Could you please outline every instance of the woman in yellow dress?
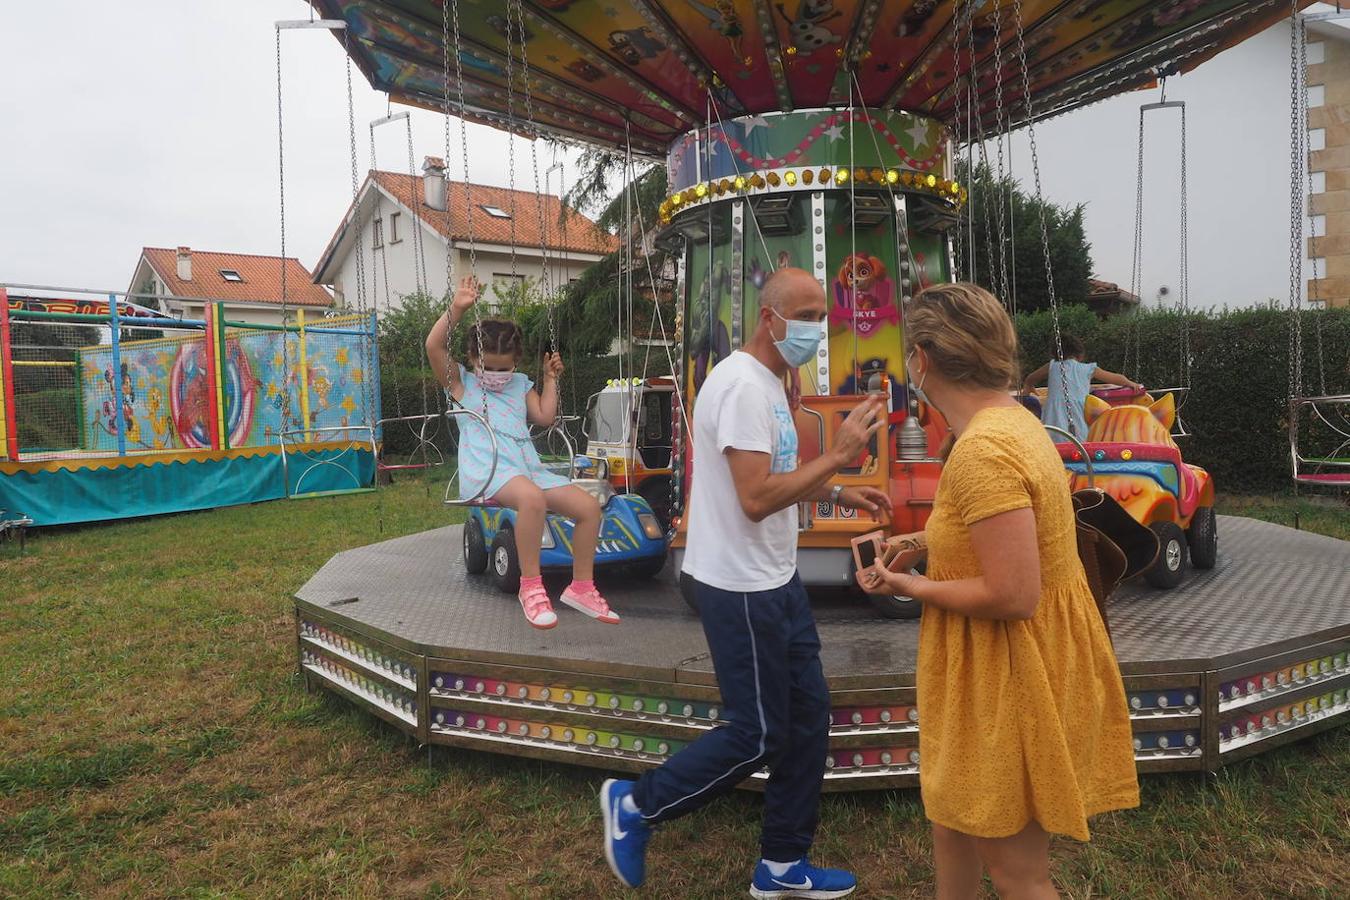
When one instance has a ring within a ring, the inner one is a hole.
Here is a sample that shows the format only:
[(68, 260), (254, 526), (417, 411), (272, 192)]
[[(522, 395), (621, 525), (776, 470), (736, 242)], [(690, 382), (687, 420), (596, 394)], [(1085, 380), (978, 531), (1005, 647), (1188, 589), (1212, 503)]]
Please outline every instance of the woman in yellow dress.
[(1088, 816), (1138, 806), (1139, 798), (1128, 711), (1118, 664), (1077, 554), (1071, 497), (1061, 460), (1040, 422), (1009, 394), (1018, 374), (1016, 336), (1011, 321), (995, 297), (973, 284), (949, 284), (930, 287), (912, 301), (905, 320), (909, 381), (946, 417), (954, 436), (926, 530), (928, 555), (927, 576), (889, 572), (879, 565), (858, 575), (866, 590), (910, 596), (923, 603), (917, 667), (921, 791), (927, 817), (932, 821), (938, 898), (975, 898), (985, 869), (1002, 898), (1057, 897), (1049, 872), (1049, 835), (1089, 840)]

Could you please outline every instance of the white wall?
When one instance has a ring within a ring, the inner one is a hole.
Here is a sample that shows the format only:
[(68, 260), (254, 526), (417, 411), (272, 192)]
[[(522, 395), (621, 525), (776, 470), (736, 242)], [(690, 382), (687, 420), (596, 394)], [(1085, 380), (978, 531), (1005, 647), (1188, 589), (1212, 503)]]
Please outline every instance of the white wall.
[[(420, 275), (411, 228), (413, 215), (377, 191), (374, 212), (362, 225), (362, 256), (364, 263), (366, 306), (381, 311), (400, 307), (402, 295), (414, 293)], [(435, 297), (446, 293), (446, 253), (444, 240), (429, 227), (420, 223), (429, 292)], [(512, 271), (509, 247), (476, 247), (472, 271), (481, 283), (489, 286), (485, 299), (495, 299), (491, 289), (496, 274), (507, 274)], [(557, 252), (549, 251), (550, 281), (555, 288), (580, 275), (598, 257), (569, 254), (565, 262)], [(358, 305), (356, 252), (350, 252), (344, 257), (333, 287), (340, 292), (339, 304), (355, 309)], [(537, 250), (517, 248), (515, 272), (538, 283), (542, 277), (542, 259)], [(469, 271), (469, 246), (461, 242), (452, 251), (455, 280)], [(389, 216), (399, 211), (399, 243), (389, 242)], [(384, 238), (382, 249), (373, 248), (374, 221), (381, 219)]]
[[(1186, 100), (1191, 304), (1244, 306), (1274, 298), (1287, 302), (1289, 287), (1290, 96), (1289, 26), (1286, 21), (1215, 57), (1188, 74), (1167, 79), (1167, 100)], [(1159, 100), (1157, 89), (1120, 96), (1038, 125), (1036, 135), (1044, 194), (1059, 204), (1085, 203), (1085, 224), (1097, 275), (1129, 287), (1133, 246), (1139, 105)], [(1152, 304), (1160, 284), (1172, 289), (1169, 302), (1176, 302), (1180, 261), (1178, 229), (1179, 137), (1176, 110), (1149, 112), (1146, 136), (1142, 297)], [(1013, 170), (1029, 193), (1033, 188), (1028, 139), (1024, 131), (1012, 140)], [(1017, 246), (1018, 255), (1041, 252), (1039, 246)]]

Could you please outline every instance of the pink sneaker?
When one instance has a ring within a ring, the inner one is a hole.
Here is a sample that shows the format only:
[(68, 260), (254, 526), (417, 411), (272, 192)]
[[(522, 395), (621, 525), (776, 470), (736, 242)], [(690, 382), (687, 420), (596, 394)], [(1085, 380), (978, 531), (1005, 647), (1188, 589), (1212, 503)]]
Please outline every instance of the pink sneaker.
[(608, 624), (617, 624), (621, 621), (619, 616), (611, 610), (607, 603), (592, 583), (584, 584), (575, 581), (561, 594), (560, 601), (569, 606), (600, 622)]
[(518, 597), (527, 620), (533, 627), (543, 630), (553, 628), (557, 623), (557, 617), (552, 609), (550, 600), (544, 588), (537, 585), (522, 585)]

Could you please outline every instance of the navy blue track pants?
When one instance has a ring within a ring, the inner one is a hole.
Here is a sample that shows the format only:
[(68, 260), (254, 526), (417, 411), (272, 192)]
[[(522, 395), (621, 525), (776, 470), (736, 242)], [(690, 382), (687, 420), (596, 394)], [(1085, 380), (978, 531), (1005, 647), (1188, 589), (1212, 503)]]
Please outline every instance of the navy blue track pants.
[(722, 725), (689, 745), (660, 766), (641, 775), (633, 797), (649, 824), (672, 819), (698, 809), (766, 766), (771, 771), (765, 792), (762, 850), (765, 859), (788, 862), (804, 857), (811, 846), (818, 823), (821, 784), (828, 749), (829, 695), (819, 656), (820, 643), (806, 590), (796, 574), (789, 583), (774, 590), (746, 593), (728, 592), (696, 582), (695, 586), (702, 622), (722, 697)]

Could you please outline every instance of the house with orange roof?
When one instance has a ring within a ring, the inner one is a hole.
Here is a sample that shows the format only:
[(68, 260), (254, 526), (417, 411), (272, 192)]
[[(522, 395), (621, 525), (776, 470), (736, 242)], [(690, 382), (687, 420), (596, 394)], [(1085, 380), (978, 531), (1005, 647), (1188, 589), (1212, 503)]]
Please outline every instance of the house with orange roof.
[(422, 175), (371, 170), (315, 267), (314, 283), (331, 287), (339, 306), (375, 308), (382, 311), (400, 306), (402, 296), (423, 290), (439, 298), (447, 289), (447, 254), (456, 279), (472, 271), (489, 289), (485, 297), (491, 302), (521, 286), (535, 292), (557, 291), (616, 248), (618, 239), (553, 195), (447, 180), (443, 159), (427, 156)]
[(181, 245), (175, 249), (144, 247), (128, 289), (137, 304), (157, 308), (173, 318), (201, 319), (206, 301), (218, 301), (224, 303), (226, 319), (265, 324), (279, 324), (287, 310), (292, 318), (298, 308), (321, 314), (334, 308), (333, 296), (324, 288), (314, 283), (311, 274), (296, 258), (288, 257), (283, 262), (282, 257), (197, 250)]

